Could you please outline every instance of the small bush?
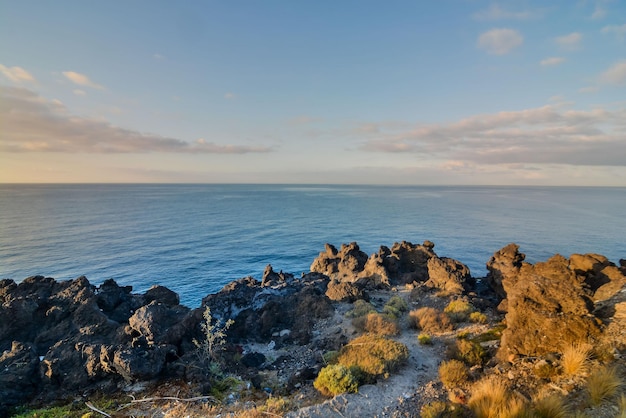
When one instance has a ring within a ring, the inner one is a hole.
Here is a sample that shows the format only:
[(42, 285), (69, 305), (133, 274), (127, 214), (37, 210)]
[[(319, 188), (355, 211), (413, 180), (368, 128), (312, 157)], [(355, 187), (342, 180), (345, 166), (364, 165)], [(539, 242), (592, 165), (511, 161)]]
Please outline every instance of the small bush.
[(418, 329), (431, 333), (451, 331), (453, 326), (448, 316), (433, 308), (425, 307), (409, 312), (409, 322), (412, 327)]
[(463, 411), (455, 406), (445, 402), (438, 401), (427, 404), (422, 407), (420, 411), (420, 418), (461, 418), (463, 415)]
[(339, 352), (332, 350), (334, 351), (329, 351), (323, 354), (322, 357), (325, 364), (336, 364), (339, 356)]
[(335, 396), (344, 393), (356, 393), (358, 390), (358, 382), (357, 380), (349, 368), (342, 365), (330, 365), (321, 369), (317, 377), (314, 382), (314, 387), (321, 393), (326, 396)]
[(376, 312), (376, 310), (372, 304), (362, 299), (358, 299), (360, 300), (355, 301), (353, 305), (353, 309), (347, 312), (346, 315), (349, 318), (355, 318), (364, 316), (371, 312)]
[(557, 395), (553, 395), (538, 399), (533, 403), (532, 410), (532, 418), (565, 418), (570, 416), (570, 415), (564, 404), (563, 398)]
[(468, 320), (470, 314), (473, 310), (473, 308), (468, 302), (458, 299), (450, 302), (446, 307), (444, 311), (450, 318), (453, 322), (464, 322)]
[(352, 322), (354, 326), (358, 331), (370, 333), (383, 336), (396, 335), (399, 333), (399, 328), (397, 323), (393, 319), (374, 312), (373, 313), (369, 313), (365, 316), (354, 318)]
[(470, 313), (469, 318), (471, 322), (480, 324), (484, 324), (488, 322), (488, 320), (487, 316), (483, 313), (477, 311), (475, 312)]
[(574, 376), (586, 374), (588, 370), (588, 365), (589, 357), (592, 347), (590, 344), (584, 343), (577, 343), (566, 346), (563, 352), (561, 360), (563, 371), (566, 375)]
[(617, 418), (626, 418), (626, 395), (622, 395), (618, 401), (618, 414)]
[(622, 384), (622, 382), (615, 368), (605, 366), (593, 372), (589, 377), (587, 381), (586, 390), (589, 395), (590, 403), (595, 406), (606, 400), (613, 398), (617, 393)]
[(468, 370), (463, 362), (456, 360), (443, 361), (438, 370), (440, 379), (447, 389), (453, 389), (467, 382), (469, 377)]
[(558, 368), (553, 364), (545, 360), (542, 360), (536, 364), (533, 369), (536, 376), (540, 378), (546, 379), (554, 377), (558, 372)]
[(341, 349), (338, 362), (345, 367), (351, 367), (355, 366), (365, 374), (365, 378), (373, 379), (379, 376), (388, 377), (389, 373), (394, 371), (405, 362), (408, 357), (408, 349), (404, 344), (378, 336), (370, 334), (366, 334), (351, 341)]
[(422, 345), (431, 345), (432, 343), (432, 339), (430, 335), (426, 333), (420, 333), (417, 338), (419, 343)]
[(481, 345), (472, 341), (465, 339), (457, 339), (454, 345), (449, 348), (449, 357), (465, 362), (468, 366), (481, 365), (487, 357), (487, 353)]
[(492, 341), (501, 339), (502, 332), (506, 327), (503, 325), (499, 325), (473, 338), (472, 340), (479, 343), (481, 342)]
[(387, 314), (392, 316), (397, 319), (400, 318), (401, 314), (408, 311), (408, 306), (405, 300), (401, 297), (397, 295), (393, 295), (388, 301), (383, 308), (383, 312)]
[(474, 385), (471, 396), (468, 402), (470, 408), (477, 418), (511, 418), (529, 416), (530, 414), (524, 402), (518, 398), (509, 396), (509, 390), (502, 380), (492, 378), (483, 380)]

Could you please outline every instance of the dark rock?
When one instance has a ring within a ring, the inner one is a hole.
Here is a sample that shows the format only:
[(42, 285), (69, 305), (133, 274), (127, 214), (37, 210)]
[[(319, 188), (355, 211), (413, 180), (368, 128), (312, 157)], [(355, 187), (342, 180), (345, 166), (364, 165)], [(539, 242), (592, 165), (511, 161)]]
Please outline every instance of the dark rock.
[(265, 363), (266, 359), (265, 355), (261, 353), (255, 352), (251, 352), (253, 353), (248, 353), (244, 355), (241, 359), (241, 363), (245, 366), (251, 368), (258, 368)]
[(355, 284), (350, 282), (340, 282), (336, 280), (331, 280), (329, 283), (325, 294), (330, 300), (342, 302), (349, 302), (351, 303), (359, 299), (366, 299), (367, 297), (363, 290)]
[(11, 345), (10, 351), (4, 351), (0, 357), (0, 417), (10, 407), (20, 405), (36, 392), (39, 382), (39, 375), (37, 372), (39, 365), (39, 360), (36, 353), (31, 346), (15, 341)]
[(263, 278), (261, 284), (262, 287), (272, 286), (283, 285), (290, 281), (294, 279), (294, 275), (287, 273), (283, 273), (282, 270), (278, 273), (275, 272), (270, 264), (268, 264), (265, 269), (263, 274)]
[(148, 304), (154, 301), (167, 306), (174, 306), (179, 305), (179, 298), (178, 294), (165, 287), (158, 285), (151, 287), (144, 295), (147, 304)]
[(313, 272), (321, 273), (333, 279), (334, 278), (343, 281), (355, 281), (359, 273), (363, 271), (368, 258), (367, 254), (361, 251), (357, 243), (353, 242), (349, 244), (342, 244), (339, 253), (336, 248), (330, 244), (326, 244), (325, 252), (321, 253), (313, 262), (310, 269)]
[(127, 381), (149, 380), (158, 376), (162, 371), (165, 365), (166, 355), (174, 349), (170, 346), (159, 346), (146, 349), (140, 348), (132, 349), (124, 348), (115, 352), (113, 358), (113, 367), (116, 373), (120, 375)]
[(160, 344), (171, 344), (180, 343), (175, 338), (171, 338), (170, 330), (182, 321), (189, 312), (188, 308), (179, 305), (175, 306), (166, 305), (153, 300), (150, 304), (141, 307), (129, 319), (129, 328), (136, 333), (131, 335), (144, 337), (149, 345)]

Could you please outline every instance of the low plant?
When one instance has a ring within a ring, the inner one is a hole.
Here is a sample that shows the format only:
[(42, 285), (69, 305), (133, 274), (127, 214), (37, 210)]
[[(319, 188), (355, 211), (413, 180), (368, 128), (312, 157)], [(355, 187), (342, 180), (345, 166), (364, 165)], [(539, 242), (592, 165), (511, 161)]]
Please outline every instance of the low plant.
[(388, 301), (383, 308), (383, 312), (397, 319), (405, 312), (408, 311), (408, 306), (405, 300), (401, 297), (397, 295), (393, 295)]
[(449, 347), (449, 351), (448, 353), (450, 357), (461, 361), (470, 366), (478, 365), (482, 365), (487, 356), (485, 349), (478, 343), (465, 339), (457, 339), (453, 345)]
[(469, 378), (468, 370), (466, 366), (463, 362), (454, 359), (452, 360), (442, 362), (438, 369), (439, 377), (441, 381), (447, 389), (452, 389), (460, 386), (467, 382)]
[(364, 316), (371, 312), (376, 312), (376, 310), (372, 304), (362, 299), (358, 299), (353, 303), (353, 308), (346, 313), (346, 317), (351, 318), (355, 318), (359, 317)]
[(421, 333), (417, 336), (418, 342), (422, 345), (431, 345), (432, 343), (432, 339), (430, 335), (426, 333)]
[(383, 337), (370, 334), (365, 334), (351, 341), (341, 349), (338, 361), (339, 364), (349, 368), (356, 367), (363, 373), (366, 380), (374, 379), (379, 376), (388, 377), (390, 373), (396, 370), (405, 362), (408, 357), (408, 348), (403, 344)]
[(615, 367), (604, 366), (594, 371), (587, 379), (586, 390), (588, 394), (591, 405), (598, 405), (604, 401), (612, 398), (617, 395), (619, 389), (622, 385), (622, 382)]
[(469, 314), (469, 320), (474, 323), (483, 324), (484, 324), (488, 322), (488, 317), (484, 313), (476, 311)]
[(211, 360), (216, 360), (218, 352), (223, 349), (223, 347), (226, 342), (226, 331), (235, 323), (231, 318), (225, 322), (218, 320), (214, 320), (212, 316), (210, 307), (206, 305), (203, 315), (204, 320), (200, 325), (202, 330), (203, 336), (202, 340), (193, 339), (193, 343), (197, 348), (201, 360), (208, 362)]
[(570, 417), (570, 414), (565, 405), (562, 397), (555, 395), (544, 397), (538, 399), (533, 402), (532, 409), (531, 418), (563, 418)]
[(337, 360), (339, 356), (339, 352), (334, 350), (326, 352), (322, 356), (322, 358), (325, 364), (333, 364), (337, 363)]
[(470, 303), (460, 299), (451, 301), (444, 309), (444, 313), (448, 315), (453, 322), (464, 322), (468, 320), (470, 315), (474, 310)]
[(436, 401), (425, 405), (421, 408), (420, 413), (420, 418), (461, 418), (463, 415), (463, 411), (456, 406), (449, 403), (444, 402), (440, 401)]
[(554, 377), (558, 374), (558, 368), (553, 364), (545, 360), (542, 360), (536, 364), (533, 368), (535, 375), (540, 378), (547, 379)]
[(316, 389), (325, 396), (335, 396), (344, 393), (356, 393), (358, 390), (358, 380), (352, 372), (349, 367), (339, 364), (334, 365), (329, 365), (321, 369), (313, 384)]
[(388, 316), (380, 314), (375, 312), (371, 312), (364, 316), (358, 317), (353, 319), (352, 322), (357, 331), (370, 333), (383, 336), (396, 335), (398, 334), (400, 330), (396, 321)]
[(626, 418), (626, 395), (622, 394), (619, 400), (618, 401), (618, 414), (617, 418)]
[(502, 380), (495, 378), (490, 378), (479, 381), (472, 389), (472, 394), (468, 402), (469, 407), (474, 414), (476, 418), (520, 418), (529, 416), (530, 414), (524, 401), (516, 397), (511, 396), (506, 384)]
[(563, 372), (567, 375), (574, 376), (586, 374), (588, 370), (589, 357), (592, 347), (589, 343), (574, 343), (565, 347), (562, 354), (561, 361)]
[(434, 308), (428, 307), (424, 307), (419, 309), (410, 311), (409, 314), (409, 323), (413, 328), (420, 329), (426, 332), (433, 333), (450, 331), (454, 328), (448, 316), (439, 311)]
[(498, 340), (502, 337), (502, 332), (506, 327), (503, 325), (499, 325), (483, 333), (478, 335), (471, 340), (478, 343), (483, 342)]

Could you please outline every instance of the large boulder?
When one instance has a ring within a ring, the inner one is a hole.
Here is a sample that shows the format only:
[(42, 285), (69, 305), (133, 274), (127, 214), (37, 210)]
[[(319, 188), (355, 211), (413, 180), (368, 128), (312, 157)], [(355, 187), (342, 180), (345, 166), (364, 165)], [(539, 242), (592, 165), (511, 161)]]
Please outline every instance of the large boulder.
[(507, 298), (507, 285), (511, 287), (515, 282), (524, 263), (525, 254), (519, 252), (519, 245), (511, 243), (496, 252), (491, 258), (486, 265), (488, 272), (485, 280), (501, 299)]
[[(558, 254), (547, 261), (533, 265), (525, 263), (519, 268), (508, 269), (502, 280), (508, 302), (506, 318), (507, 328), (504, 330), (498, 355), (502, 359), (509, 360), (517, 356), (537, 356), (561, 350), (565, 344), (583, 341), (597, 341), (602, 331), (602, 322), (593, 315), (594, 306), (590, 292), (583, 279), (570, 269), (568, 260)], [(519, 271), (514, 278), (508, 275), (515, 270)]]
[(39, 383), (39, 359), (31, 346), (17, 342), (13, 342), (10, 350), (4, 351), (0, 356), (0, 417), (10, 407), (19, 405), (35, 393)]
[(469, 268), (465, 265), (456, 260), (444, 257), (440, 258), (436, 257), (432, 257), (427, 261), (428, 273), (428, 278), (426, 285), (437, 289), (449, 295), (460, 295), (465, 291), (470, 289), (474, 282), (471, 276)]
[(342, 244), (340, 251), (337, 251), (336, 247), (330, 244), (326, 244), (325, 249), (313, 262), (310, 268), (310, 272), (316, 272), (321, 273), (333, 279), (337, 279), (341, 281), (356, 281), (359, 274), (363, 271), (368, 258), (367, 254), (360, 250), (359, 245), (355, 242), (348, 244)]
[(331, 280), (328, 285), (325, 295), (332, 301), (347, 302), (351, 303), (359, 299), (366, 299), (367, 297), (365, 293), (359, 286), (354, 283), (350, 282), (341, 282), (337, 280)]

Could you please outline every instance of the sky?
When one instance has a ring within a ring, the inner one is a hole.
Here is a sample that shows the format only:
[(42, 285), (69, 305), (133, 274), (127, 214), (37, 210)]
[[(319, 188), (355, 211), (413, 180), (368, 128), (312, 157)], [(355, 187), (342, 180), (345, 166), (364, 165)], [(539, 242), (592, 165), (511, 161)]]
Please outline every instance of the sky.
[(0, 0), (0, 183), (240, 183), (626, 186), (626, 0), (500, 1), (462, 0), (422, 1), (319, 0), (313, 1), (240, 0), (218, 1), (58, 1)]

